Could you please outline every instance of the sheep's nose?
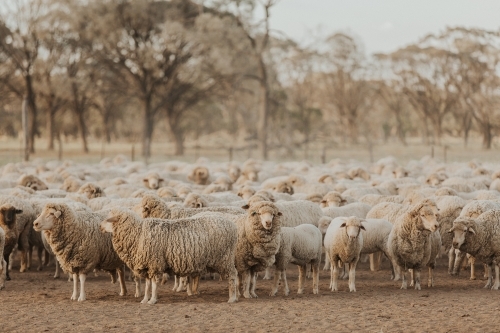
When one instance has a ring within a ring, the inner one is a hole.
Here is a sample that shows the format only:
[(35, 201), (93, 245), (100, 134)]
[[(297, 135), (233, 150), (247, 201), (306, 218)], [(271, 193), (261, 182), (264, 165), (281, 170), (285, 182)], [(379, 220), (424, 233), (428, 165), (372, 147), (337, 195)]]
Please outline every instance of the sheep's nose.
[(457, 242), (453, 242), (453, 246), (454, 248), (458, 247), (458, 243)]
[(39, 223), (37, 222), (35, 222), (34, 225), (37, 229), (39, 225)]

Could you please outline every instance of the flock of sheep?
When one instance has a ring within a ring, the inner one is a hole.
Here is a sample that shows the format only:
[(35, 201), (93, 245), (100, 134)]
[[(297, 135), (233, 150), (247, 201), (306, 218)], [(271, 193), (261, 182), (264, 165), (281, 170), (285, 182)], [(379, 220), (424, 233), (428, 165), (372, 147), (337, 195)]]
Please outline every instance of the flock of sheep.
[(324, 270), (331, 270), (330, 290), (337, 291), (339, 275), (349, 279), (349, 291), (355, 292), (355, 270), (360, 257), (369, 258), (371, 271), (379, 270), (382, 258), (387, 258), (391, 264), (393, 281), (402, 280), (401, 288), (406, 290), (408, 283), (420, 291), (422, 269), (428, 269), (428, 287), (434, 286), (433, 272), (437, 257), (444, 253), (449, 255), (448, 273), (456, 275), (467, 259), (471, 264), (471, 279), (475, 279), (474, 261), (485, 264), (486, 288), (497, 289), (500, 285), (500, 166), (476, 162), (444, 164), (427, 157), (403, 166), (390, 156), (370, 165), (349, 161), (333, 160), (323, 165), (313, 165), (307, 162), (278, 163), (249, 160), (243, 163), (217, 163), (201, 158), (194, 164), (175, 161), (146, 165), (141, 162), (130, 162), (123, 155), (112, 159), (106, 158), (95, 166), (58, 161), (9, 164), (0, 167), (0, 290), (6, 286), (14, 255), (20, 255), (21, 273), (30, 268), (33, 249), (37, 250), (40, 271), (54, 257), (56, 265), (55, 279), (64, 271), (73, 281), (72, 300), (84, 301), (86, 275), (101, 270), (109, 272), (113, 282), (119, 279), (120, 295), (126, 295), (125, 275), (127, 266), (135, 282), (135, 297), (143, 297), (142, 303), (156, 304), (159, 284), (163, 284), (169, 275), (174, 277), (174, 289), (191, 295), (200, 293), (200, 278), (216, 273), (228, 280), (229, 302), (236, 302), (241, 295), (246, 298), (258, 297), (255, 292), (259, 271), (267, 279), (275, 278), (270, 296), (276, 295), (281, 284), (285, 295), (290, 294), (285, 271), (290, 263), (299, 268), (298, 293), (303, 293), (306, 278), (312, 276), (313, 294), (319, 294), (319, 272), (324, 252)]

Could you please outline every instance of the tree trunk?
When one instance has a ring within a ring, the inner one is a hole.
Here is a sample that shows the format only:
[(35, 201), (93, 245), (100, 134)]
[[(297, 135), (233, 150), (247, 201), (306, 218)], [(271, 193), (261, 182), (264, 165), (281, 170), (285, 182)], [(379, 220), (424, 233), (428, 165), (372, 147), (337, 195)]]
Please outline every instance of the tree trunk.
[(177, 156), (181, 156), (184, 155), (184, 139), (182, 131), (181, 131), (178, 130), (173, 133), (174, 134), (175, 148), (175, 153), (173, 153)]
[(89, 152), (87, 140), (87, 132), (84, 114), (84, 110), (78, 110), (78, 125), (81, 136), (83, 149), (84, 153), (88, 153)]
[(350, 140), (352, 144), (357, 144), (358, 142), (358, 127), (357, 120), (355, 115), (349, 114), (348, 119), (348, 127)]
[(267, 125), (268, 113), (269, 102), (268, 104), (269, 96), (269, 91), (267, 81), (267, 73), (264, 62), (261, 54), (259, 59), (260, 85), (260, 97), (258, 113), (257, 131), (258, 143), (259, 148), (261, 155), (262, 160), (268, 160), (268, 141)]
[(407, 144), (405, 136), (404, 126), (403, 122), (399, 113), (396, 113), (396, 123), (397, 129), (396, 127), (397, 133), (397, 135), (401, 143), (405, 146), (407, 146)]
[(153, 134), (154, 126), (154, 116), (153, 112), (151, 108), (151, 97), (149, 96), (144, 99), (144, 112), (142, 140), (142, 156), (147, 160), (151, 155), (151, 143)]
[(484, 123), (482, 127), (483, 141), (483, 148), (486, 149), (491, 149), (492, 140), (493, 138), (492, 131), (492, 127), (490, 123), (488, 122), (489, 123)]
[(46, 121), (48, 140), (48, 150), (49, 150), (53, 151), (55, 146), (54, 145), (54, 140), (55, 136), (54, 131), (55, 130), (54, 125), (54, 113), (50, 104), (49, 107), (47, 111), (47, 117)]
[(28, 145), (31, 154), (35, 153), (35, 137), (38, 131), (37, 124), (37, 111), (34, 91), (33, 88), (32, 78), (30, 75), (26, 75), (26, 81), (27, 95), (29, 110), (29, 138)]

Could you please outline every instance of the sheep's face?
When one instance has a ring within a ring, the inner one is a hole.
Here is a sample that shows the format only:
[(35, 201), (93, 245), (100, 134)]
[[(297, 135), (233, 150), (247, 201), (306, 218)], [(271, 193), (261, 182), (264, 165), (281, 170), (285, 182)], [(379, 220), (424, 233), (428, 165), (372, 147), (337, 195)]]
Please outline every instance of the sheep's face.
[(241, 174), (241, 171), (239, 167), (235, 166), (231, 166), (228, 171), (229, 176), (234, 183), (240, 176)]
[(176, 194), (174, 190), (169, 188), (163, 187), (157, 191), (157, 194), (161, 197), (165, 198), (176, 197)]
[(340, 228), (344, 228), (346, 229), (346, 233), (348, 237), (349, 242), (353, 242), (357, 239), (359, 235), (361, 230), (365, 230), (364, 226), (362, 224), (360, 219), (354, 218), (349, 218), (345, 222), (341, 224)]
[(420, 218), (422, 222), (423, 228), (432, 232), (436, 231), (439, 227), (437, 220), (436, 212), (435, 212), (437, 208), (434, 206), (426, 205), (420, 209), (418, 213)]
[(255, 190), (250, 188), (245, 188), (247, 189), (243, 189), (238, 192), (238, 197), (239, 195), (242, 199), (247, 200), (251, 198), (255, 193)]
[(250, 171), (246, 173), (246, 176), (250, 181), (255, 182), (258, 180), (258, 173), (255, 171)]
[[(264, 229), (269, 230), (273, 228), (273, 222), (276, 216), (282, 216), (282, 213), (271, 207), (268, 207), (264, 206), (257, 210), (252, 211), (251, 210), (250, 215), (255, 218), (256, 216), (260, 221), (260, 222)], [(247, 206), (243, 206), (244, 209), (249, 209), (248, 204)]]
[(453, 228), (449, 231), (449, 233), (453, 233), (453, 240), (452, 244), (455, 249), (459, 249), (465, 244), (467, 236), (470, 235), (475, 234), (475, 233), (474, 229), (465, 225), (460, 223), (461, 224), (454, 224)]
[(93, 186), (86, 186), (82, 188), (81, 188), (79, 192), (80, 193), (87, 197), (89, 200), (93, 198), (101, 197), (102, 196), (102, 192), (100, 188)]
[(49, 230), (52, 229), (56, 222), (56, 220), (60, 218), (62, 213), (54, 208), (47, 208), (42, 211), (42, 212), (38, 218), (33, 222), (33, 226), (35, 231)]
[(331, 223), (332, 219), (327, 217), (323, 217), (319, 220), (318, 224), (318, 228), (321, 232), (324, 236), (325, 235), (328, 228)]
[(6, 225), (5, 226), (9, 229), (13, 228), (15, 227), (16, 219), (16, 214), (21, 214), (22, 210), (17, 209), (11, 205), (3, 205), (0, 209), (0, 224)]
[(152, 189), (157, 189), (160, 187), (160, 183), (164, 180), (161, 178), (153, 176), (143, 179), (143, 181), (146, 187)]
[(113, 233), (113, 223), (117, 222), (115, 217), (111, 217), (101, 222), (100, 227), (101, 231), (104, 232)]
[(291, 195), (295, 194), (294, 193), (294, 190), (292, 186), (289, 183), (285, 182), (273, 187), (273, 191), (277, 192), (278, 193), (287, 193)]

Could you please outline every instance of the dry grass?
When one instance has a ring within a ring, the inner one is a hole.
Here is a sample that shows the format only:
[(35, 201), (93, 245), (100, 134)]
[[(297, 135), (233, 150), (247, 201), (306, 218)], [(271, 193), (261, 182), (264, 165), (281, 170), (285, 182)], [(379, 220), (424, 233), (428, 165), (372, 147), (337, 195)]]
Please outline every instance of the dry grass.
[[(479, 139), (473, 139), (465, 149), (460, 139), (448, 138), (442, 146), (424, 146), (419, 139), (410, 140), (406, 147), (398, 143), (377, 144), (373, 146), (373, 160), (376, 161), (381, 158), (391, 155), (397, 158), (403, 163), (413, 159), (419, 159), (434, 152), (435, 157), (444, 161), (444, 147), (447, 146), (447, 162), (463, 162), (476, 159), (486, 162), (500, 162), (500, 156), (498, 147), (488, 150), (483, 150)], [(148, 162), (156, 162), (168, 160), (180, 160), (192, 163), (202, 156), (218, 161), (229, 161), (229, 151), (226, 147), (231, 145), (230, 140), (223, 140), (219, 137), (203, 138), (196, 142), (187, 142), (185, 156), (173, 156), (174, 146), (169, 142), (154, 142), (152, 146), (152, 156)], [(64, 142), (62, 159), (85, 163), (97, 163), (104, 157), (113, 157), (119, 154), (123, 154), (131, 158), (133, 148), (135, 152), (135, 160), (143, 160), (140, 155), (141, 145), (124, 142), (116, 142), (104, 145), (100, 142), (90, 140), (89, 146), (91, 152), (87, 154), (82, 153), (81, 143), (77, 141)], [(336, 158), (344, 160), (356, 160), (367, 163), (371, 158), (368, 148), (365, 144), (338, 146), (327, 146), (326, 155), (326, 161)], [(321, 163), (323, 144), (311, 145), (307, 155), (303, 149), (295, 150), (293, 156), (287, 156), (283, 150), (273, 150), (270, 155), (271, 159), (277, 161), (308, 160), (314, 163)], [(0, 139), (0, 165), (12, 162), (18, 162), (22, 161), (21, 141), (13, 139)], [(58, 158), (58, 149), (50, 151), (45, 148), (47, 144), (45, 140), (39, 139), (36, 144), (37, 150), (36, 154), (32, 155), (31, 159), (53, 160)], [(233, 154), (233, 160), (243, 161), (249, 158), (259, 158), (258, 150), (254, 149), (234, 149)]]

